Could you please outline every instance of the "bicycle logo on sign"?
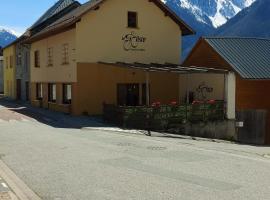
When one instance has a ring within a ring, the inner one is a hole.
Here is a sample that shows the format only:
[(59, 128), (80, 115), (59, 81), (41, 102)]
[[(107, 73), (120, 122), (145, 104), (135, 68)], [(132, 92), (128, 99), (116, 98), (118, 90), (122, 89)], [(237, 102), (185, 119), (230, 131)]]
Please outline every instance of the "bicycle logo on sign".
[(145, 49), (139, 46), (142, 46), (140, 45), (146, 42), (146, 38), (141, 36), (136, 35), (134, 32), (130, 32), (132, 33), (127, 34), (122, 37), (122, 41), (124, 42), (123, 45), (124, 50), (127, 51), (145, 51)]

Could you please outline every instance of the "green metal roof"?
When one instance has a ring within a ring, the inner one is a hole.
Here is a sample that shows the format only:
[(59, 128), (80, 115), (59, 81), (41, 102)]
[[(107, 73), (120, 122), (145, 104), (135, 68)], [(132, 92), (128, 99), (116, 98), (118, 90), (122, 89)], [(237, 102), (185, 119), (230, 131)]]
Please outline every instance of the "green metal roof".
[(219, 53), (231, 66), (242, 78), (247, 79), (270, 79), (270, 39), (250, 38), (214, 37), (207, 37), (203, 38), (207, 43), (215, 49), (215, 51)]

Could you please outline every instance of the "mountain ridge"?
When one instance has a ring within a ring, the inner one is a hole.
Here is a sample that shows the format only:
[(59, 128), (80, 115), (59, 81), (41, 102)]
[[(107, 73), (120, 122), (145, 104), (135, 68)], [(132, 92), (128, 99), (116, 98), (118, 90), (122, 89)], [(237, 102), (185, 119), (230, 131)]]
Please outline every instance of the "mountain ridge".
[(12, 42), (17, 39), (17, 37), (13, 31), (5, 28), (4, 27), (0, 27), (0, 47), (4, 47)]

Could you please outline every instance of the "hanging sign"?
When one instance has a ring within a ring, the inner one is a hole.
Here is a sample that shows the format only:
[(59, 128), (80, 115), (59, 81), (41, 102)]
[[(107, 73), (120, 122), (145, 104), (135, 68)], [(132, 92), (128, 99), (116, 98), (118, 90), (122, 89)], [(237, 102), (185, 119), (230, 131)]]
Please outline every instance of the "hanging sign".
[(140, 36), (135, 33), (136, 32), (133, 32), (126, 34), (123, 36), (122, 37), (123, 45), (123, 49), (126, 51), (145, 51), (145, 47), (144, 49), (143, 45), (146, 41), (146, 37)]

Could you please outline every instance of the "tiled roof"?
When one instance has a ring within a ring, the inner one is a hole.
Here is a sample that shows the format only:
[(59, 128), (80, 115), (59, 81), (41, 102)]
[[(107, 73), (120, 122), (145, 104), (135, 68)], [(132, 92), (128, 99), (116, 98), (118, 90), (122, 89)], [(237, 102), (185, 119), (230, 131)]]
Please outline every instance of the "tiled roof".
[(251, 38), (213, 37), (203, 38), (223, 59), (227, 61), (231, 66), (242, 78), (249, 79), (270, 79), (270, 39)]
[(76, 1), (72, 0), (60, 0), (58, 1), (42, 15), (31, 27), (30, 29), (31, 29), (46, 21), (48, 19), (60, 12), (64, 9)]

